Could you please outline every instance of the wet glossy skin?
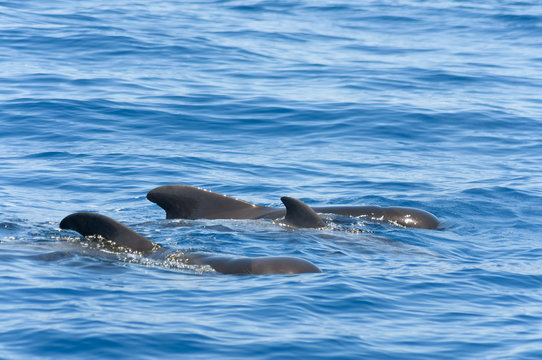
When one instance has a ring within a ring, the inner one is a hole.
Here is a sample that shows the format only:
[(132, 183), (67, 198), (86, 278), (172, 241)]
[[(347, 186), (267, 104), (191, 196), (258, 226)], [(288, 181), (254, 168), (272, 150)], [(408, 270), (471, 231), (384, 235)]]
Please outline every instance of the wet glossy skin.
[[(82, 212), (69, 215), (61, 221), (59, 228), (73, 230), (84, 236), (100, 236), (118, 246), (150, 256), (161, 254), (165, 257), (173, 255), (170, 253), (162, 251), (163, 247), (149, 240), (122, 224), (108, 217), (99, 214)], [(209, 265), (218, 272), (226, 274), (282, 274), (315, 273), (322, 272), (319, 268), (306, 260), (290, 257), (269, 257), (247, 258), (236, 258), (194, 253), (182, 253), (182, 261), (187, 264), (204, 265)]]
[[(196, 219), (200, 218), (213, 219), (256, 219), (260, 218), (277, 219), (286, 216), (286, 209), (280, 209), (260, 206), (213, 192), (186, 185), (166, 185), (155, 188), (147, 194), (147, 198), (161, 207), (166, 211), (166, 218), (171, 219), (175, 218)], [(347, 216), (362, 217), (375, 221), (382, 221), (407, 227), (411, 227), (431, 229), (437, 229), (440, 223), (438, 219), (432, 214), (423, 210), (413, 208), (403, 207), (355, 206), (328, 206), (326, 207), (310, 207), (317, 213), (327, 213)]]

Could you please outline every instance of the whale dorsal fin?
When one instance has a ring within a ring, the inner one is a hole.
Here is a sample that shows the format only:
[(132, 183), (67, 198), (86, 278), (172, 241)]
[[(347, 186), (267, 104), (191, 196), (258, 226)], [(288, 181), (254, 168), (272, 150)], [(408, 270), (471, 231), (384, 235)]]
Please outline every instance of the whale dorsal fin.
[(325, 223), (323, 221), (313, 209), (303, 202), (301, 200), (289, 197), (282, 197), (281, 200), (286, 207), (286, 211), (285, 220), (288, 225), (292, 225), (297, 227), (312, 228), (320, 228), (325, 227)]
[(141, 252), (147, 252), (153, 250), (157, 245), (124, 225), (108, 217), (95, 213), (81, 212), (69, 215), (62, 220), (60, 224), (60, 228), (73, 230), (84, 236), (100, 236), (108, 240), (113, 242), (118, 246)]
[(259, 206), (221, 194), (190, 186), (184, 185), (165, 185), (156, 188), (148, 192), (147, 199), (163, 208), (166, 212), (166, 219), (182, 218), (185, 219), (234, 219), (255, 218), (269, 212), (269, 208)]
[[(315, 273), (322, 272), (318, 267), (306, 260), (288, 257), (234, 258), (204, 254), (182, 252), (183, 264), (209, 265), (218, 272), (226, 274), (293, 274), (310, 272)], [(60, 228), (74, 230), (84, 236), (100, 236), (114, 243), (118, 246), (141, 252), (148, 252), (161, 247), (122, 224), (110, 218), (99, 214), (82, 212), (69, 215), (61, 221)]]

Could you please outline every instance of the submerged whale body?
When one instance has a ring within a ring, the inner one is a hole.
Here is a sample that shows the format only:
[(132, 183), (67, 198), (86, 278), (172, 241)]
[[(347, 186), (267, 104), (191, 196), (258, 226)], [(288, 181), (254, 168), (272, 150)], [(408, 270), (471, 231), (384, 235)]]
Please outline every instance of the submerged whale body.
[[(178, 218), (189, 219), (277, 219), (285, 217), (286, 222), (299, 227), (324, 227), (323, 222), (320, 222), (314, 217), (316, 213), (325, 213), (349, 216), (362, 217), (375, 221), (383, 221), (407, 227), (435, 229), (439, 226), (439, 220), (432, 214), (423, 210), (406, 207), (352, 206), (309, 207), (299, 200), (285, 197), (281, 199), (287, 209), (280, 209), (256, 205), (245, 201), (236, 199), (225, 195), (186, 185), (163, 185), (148, 192), (147, 199), (155, 203), (165, 210), (167, 219), (174, 219)], [(293, 210), (295, 215), (287, 214)], [(301, 210), (305, 215), (299, 216)]]
[[(318, 273), (322, 271), (313, 264), (305, 260), (291, 257), (269, 257), (247, 258), (236, 258), (194, 253), (182, 254), (182, 260), (185, 264), (198, 265), (208, 265), (218, 272), (226, 274), (286, 274), (309, 273)], [(93, 213), (82, 212), (69, 215), (60, 222), (60, 228), (73, 230), (84, 236), (99, 236), (118, 247), (142, 253), (149, 256), (156, 254), (163, 254), (164, 248), (140, 235), (128, 227), (106, 216)]]

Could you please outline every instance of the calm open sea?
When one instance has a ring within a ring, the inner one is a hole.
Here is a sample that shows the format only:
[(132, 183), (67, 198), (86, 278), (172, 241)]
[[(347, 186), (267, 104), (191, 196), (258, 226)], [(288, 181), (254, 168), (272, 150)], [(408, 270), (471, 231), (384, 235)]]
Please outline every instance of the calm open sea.
[[(540, 1), (319, 1), (305, 0), (255, 1), (212, 0), (192, 1), (95, 0), (0, 1), (0, 359), (51, 358), (334, 359), (541, 359), (542, 351), (542, 7)], [(281, 195), (296, 196), (309, 204), (412, 206), (428, 210), (443, 220), (443, 231), (410, 229), (346, 218), (326, 230), (289, 230), (266, 220), (216, 220), (166, 221), (164, 211), (145, 199), (146, 191), (169, 182), (197, 186), (260, 204), (279, 207)], [(117, 219), (156, 242), (172, 248), (236, 256), (286, 255), (310, 260), (324, 273), (287, 276), (235, 276), (96, 249), (71, 232), (58, 229), (61, 218), (75, 211), (94, 211)]]

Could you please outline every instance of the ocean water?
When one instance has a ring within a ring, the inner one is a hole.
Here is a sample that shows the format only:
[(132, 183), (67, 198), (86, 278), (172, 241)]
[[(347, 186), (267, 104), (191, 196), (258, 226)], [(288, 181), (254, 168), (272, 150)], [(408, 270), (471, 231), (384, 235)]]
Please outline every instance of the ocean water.
[[(308, 0), (252, 1), (209, 0), (193, 1), (0, 1), (0, 338), (0, 359), (122, 358), (273, 359), (540, 359), (542, 355), (542, 7), (540, 1), (312, 1)], [(197, 186), (263, 205), (281, 207), (280, 196), (294, 196), (310, 204), (412, 206), (432, 212), (442, 220), (442, 230), (410, 229), (345, 217), (323, 230), (290, 230), (266, 220), (165, 220), (164, 211), (144, 198), (147, 192), (157, 186), (170, 183)], [(122, 222), (154, 241), (177, 251), (191, 250), (231, 256), (293, 256), (309, 260), (322, 269), (322, 274), (250, 276), (221, 275), (205, 267), (191, 267), (102, 250), (71, 232), (58, 229), (61, 218), (75, 211), (95, 211)]]

